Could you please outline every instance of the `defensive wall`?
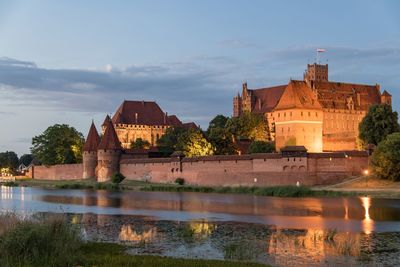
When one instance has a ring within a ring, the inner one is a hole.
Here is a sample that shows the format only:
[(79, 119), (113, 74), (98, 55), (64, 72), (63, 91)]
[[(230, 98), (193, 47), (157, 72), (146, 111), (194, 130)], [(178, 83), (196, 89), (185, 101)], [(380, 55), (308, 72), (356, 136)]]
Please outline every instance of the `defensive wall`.
[[(279, 153), (221, 156), (212, 156), (193, 158), (176, 157), (166, 158), (151, 158), (133, 159), (122, 158), (119, 163), (119, 171), (129, 180), (136, 180), (160, 183), (172, 183), (177, 178), (184, 178), (186, 184), (195, 185), (224, 186), (262, 186), (285, 185), (294, 185), (298, 182), (304, 185), (328, 184), (338, 182), (349, 176), (361, 174), (368, 166), (368, 152), (350, 151), (348, 152), (316, 153), (306, 153), (302, 155), (292, 156)], [(66, 180), (83, 179), (83, 164), (69, 164), (71, 165), (39, 166), (34, 166), (33, 171), (29, 172), (34, 179), (57, 180)]]

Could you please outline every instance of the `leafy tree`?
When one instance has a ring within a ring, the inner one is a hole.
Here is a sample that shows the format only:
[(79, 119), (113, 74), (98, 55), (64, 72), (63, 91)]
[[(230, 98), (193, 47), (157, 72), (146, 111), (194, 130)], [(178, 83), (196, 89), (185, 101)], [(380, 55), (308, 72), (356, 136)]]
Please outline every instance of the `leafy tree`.
[(210, 121), (209, 126), (207, 130), (207, 139), (212, 145), (215, 149), (215, 154), (220, 155), (224, 155), (235, 154), (236, 152), (235, 146), (233, 142), (231, 134), (226, 130), (225, 126), (229, 118), (222, 115), (217, 115), (214, 119)]
[(400, 132), (396, 132), (387, 136), (385, 140), (381, 141), (372, 155), (371, 162), (372, 169), (374, 174), (378, 177), (382, 179), (386, 179), (394, 181), (400, 181)]
[(272, 143), (264, 141), (253, 141), (250, 145), (248, 150), (249, 154), (258, 153), (270, 153), (275, 151), (275, 147)]
[(373, 144), (377, 145), (389, 135), (389, 134), (400, 131), (400, 127), (398, 121), (398, 116), (397, 112), (393, 111), (390, 105), (373, 105), (369, 110), (366, 116), (364, 117), (359, 126), (359, 137), (364, 143), (369, 144)]
[(231, 133), (235, 138), (246, 138), (257, 141), (267, 141), (271, 140), (269, 128), (267, 120), (263, 114), (256, 114), (248, 112), (244, 112), (241, 116), (231, 118), (227, 121), (226, 126), (227, 131)]
[(33, 160), (33, 158), (32, 154), (26, 154), (22, 155), (19, 159), (19, 164), (24, 164), (25, 166), (29, 166)]
[(40, 135), (33, 137), (31, 150), (33, 157), (41, 163), (45, 165), (66, 164), (82, 162), (82, 149), (84, 142), (84, 136), (74, 128), (64, 124), (56, 124), (49, 127)]
[(142, 138), (137, 138), (136, 140), (131, 142), (130, 147), (133, 149), (146, 149), (150, 148), (150, 144), (151, 145), (147, 140), (143, 140)]
[(184, 151), (185, 156), (190, 157), (206, 156), (215, 154), (214, 153), (214, 149), (211, 143), (207, 141), (207, 140), (200, 131), (190, 131), (187, 142), (184, 146), (183, 153)]
[(17, 169), (19, 162), (18, 157), (16, 153), (12, 151), (8, 151), (0, 153), (0, 168), (4, 168), (8, 169), (13, 170)]
[(115, 184), (118, 184), (122, 182), (125, 178), (125, 176), (120, 173), (114, 173), (111, 178), (111, 182)]
[(223, 115), (218, 115), (212, 119), (209, 124), (209, 126), (207, 130), (207, 135), (209, 132), (209, 131), (216, 128), (225, 129), (226, 124), (229, 119), (229, 118)]
[(175, 151), (183, 151), (186, 144), (187, 144), (189, 136), (189, 132), (194, 130), (190, 130), (182, 127), (172, 127), (168, 128), (163, 136), (157, 140), (157, 144), (159, 151), (163, 152), (166, 154), (170, 154)]

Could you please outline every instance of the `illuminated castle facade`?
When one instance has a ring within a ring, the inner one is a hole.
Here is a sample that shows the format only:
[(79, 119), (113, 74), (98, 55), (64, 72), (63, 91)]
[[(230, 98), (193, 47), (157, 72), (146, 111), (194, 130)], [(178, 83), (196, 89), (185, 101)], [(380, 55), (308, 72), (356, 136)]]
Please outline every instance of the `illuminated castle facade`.
[(307, 66), (303, 80), (290, 80), (288, 84), (260, 89), (248, 89), (246, 82), (242, 87), (242, 93), (233, 98), (233, 116), (239, 116), (244, 112), (263, 114), (267, 118), (277, 150), (288, 145), (303, 145), (311, 152), (357, 150), (358, 125), (366, 114), (370, 106), (377, 104), (386, 104), (391, 105), (392, 99), (391, 95), (386, 91), (381, 92), (379, 85), (367, 85), (328, 81), (328, 65), (322, 65), (314, 63)]

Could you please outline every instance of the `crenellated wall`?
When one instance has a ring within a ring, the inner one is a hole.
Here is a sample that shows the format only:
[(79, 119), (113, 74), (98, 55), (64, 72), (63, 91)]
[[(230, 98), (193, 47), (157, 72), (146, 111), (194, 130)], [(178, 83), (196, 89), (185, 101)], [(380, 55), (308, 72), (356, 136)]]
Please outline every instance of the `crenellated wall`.
[[(352, 152), (308, 153), (303, 156), (285, 156), (280, 153), (222, 156), (213, 156), (194, 158), (163, 158), (121, 159), (119, 163), (119, 171), (129, 180), (138, 180), (159, 183), (172, 183), (177, 178), (184, 178), (186, 184), (195, 185), (220, 186), (262, 186), (285, 185), (294, 185), (298, 182), (304, 185), (313, 185), (334, 183), (339, 182), (349, 176), (361, 174), (368, 166), (368, 156), (367, 152), (350, 151)], [(83, 179), (83, 164), (71, 164), (69, 165), (57, 165), (49, 167), (41, 166), (34, 166), (33, 173), (33, 179), (64, 180)]]

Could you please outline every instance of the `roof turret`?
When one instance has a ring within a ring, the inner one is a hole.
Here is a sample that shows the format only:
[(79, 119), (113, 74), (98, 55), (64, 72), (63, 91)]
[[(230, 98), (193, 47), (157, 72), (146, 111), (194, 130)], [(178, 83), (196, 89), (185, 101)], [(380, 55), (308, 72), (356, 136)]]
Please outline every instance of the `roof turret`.
[(93, 120), (87, 137), (87, 138), (83, 148), (83, 152), (84, 151), (90, 152), (97, 151), (100, 142), (100, 138), (97, 130), (95, 126)]
[(120, 150), (122, 149), (121, 144), (116, 133), (113, 125), (111, 120), (106, 118), (106, 119), (103, 126), (105, 127), (105, 131), (103, 136), (98, 147), (98, 149), (111, 150)]

